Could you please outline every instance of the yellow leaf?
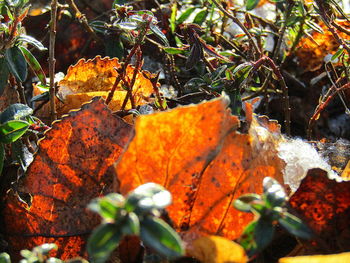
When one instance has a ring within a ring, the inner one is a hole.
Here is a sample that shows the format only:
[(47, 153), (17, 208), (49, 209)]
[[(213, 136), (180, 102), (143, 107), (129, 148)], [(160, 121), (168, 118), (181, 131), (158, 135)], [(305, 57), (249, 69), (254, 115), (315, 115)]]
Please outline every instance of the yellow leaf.
[(305, 256), (291, 257), (281, 258), (278, 263), (346, 263), (350, 262), (350, 252), (346, 252), (346, 253), (335, 254), (329, 255), (321, 255)]
[(228, 263), (226, 262), (235, 263), (244, 263), (248, 261), (248, 257), (246, 255), (244, 250), (241, 246), (234, 242), (222, 237), (216, 236), (205, 236), (207, 237), (202, 237), (194, 241), (192, 245), (194, 247), (187, 252), (192, 256), (204, 263)]

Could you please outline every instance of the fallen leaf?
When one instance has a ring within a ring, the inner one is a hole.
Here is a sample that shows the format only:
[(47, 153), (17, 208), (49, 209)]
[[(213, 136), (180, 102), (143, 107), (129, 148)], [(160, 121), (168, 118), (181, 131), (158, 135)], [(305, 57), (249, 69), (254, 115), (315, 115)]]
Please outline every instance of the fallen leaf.
[(6, 233), (10, 251), (14, 258), (18, 258), (18, 252), (22, 249), (30, 249), (43, 243), (54, 242), (59, 246), (56, 256), (66, 259), (81, 255), (85, 249), (85, 242), (91, 231), (100, 221), (99, 217), (85, 210), (90, 200), (111, 191), (113, 176), (111, 166), (119, 157), (129, 138), (131, 126), (112, 114), (101, 98), (94, 98), (91, 103), (83, 105), (82, 109), (71, 113), (60, 121), (56, 122), (50, 130), (45, 133), (45, 138), (40, 141), (38, 152), (26, 175), (19, 185), (19, 192), (21, 196), (25, 194), (31, 196), (29, 204), (19, 201), (16, 194), (8, 194), (3, 214), (6, 226)]
[(305, 223), (309, 225), (316, 235), (316, 241), (319, 249), (325, 252), (342, 252), (350, 249), (350, 229), (349, 225), (350, 219), (350, 181), (341, 181), (340, 176), (338, 181), (328, 178), (327, 172), (318, 168), (309, 170), (306, 177), (302, 181), (297, 191), (291, 197), (289, 201), (290, 205), (299, 215)]
[(278, 263), (345, 263), (350, 262), (350, 251), (346, 253), (335, 254), (329, 255), (319, 255), (305, 256), (291, 257), (281, 258)]
[[(299, 64), (305, 71), (314, 71), (320, 69), (324, 63), (324, 59), (326, 55), (330, 54), (334, 55), (336, 51), (338, 51), (340, 44), (336, 40), (331, 32), (328, 28), (324, 23), (320, 22), (319, 26), (325, 33), (321, 33), (314, 31), (311, 36), (306, 36), (301, 39), (299, 43), (299, 48), (295, 51), (298, 58)], [(350, 24), (347, 20), (342, 21), (338, 21), (336, 23), (349, 30)], [(349, 40), (350, 38), (347, 34), (339, 31), (335, 29), (338, 35), (345, 40)]]
[[(82, 104), (88, 102), (95, 96), (100, 96), (106, 99), (118, 75), (117, 71), (121, 66), (117, 58), (113, 58), (97, 56), (93, 59), (86, 60), (81, 58), (75, 65), (69, 67), (66, 75), (63, 79), (59, 81), (59, 88), (57, 96), (63, 101), (56, 99), (57, 110), (58, 118), (67, 113), (71, 110), (80, 108)], [(133, 87), (133, 94), (136, 106), (142, 105), (148, 102), (153, 91), (153, 86), (150, 80), (144, 76), (145, 71), (137, 72), (135, 83)], [(111, 101), (108, 106), (113, 111), (120, 110), (127, 93), (128, 92), (123, 88), (121, 80)], [(47, 103), (36, 115), (41, 119), (46, 120), (50, 115), (50, 107)], [(134, 71), (134, 67), (129, 65), (126, 70), (126, 81), (130, 84)], [(35, 96), (44, 92), (34, 85), (33, 91)], [(130, 100), (126, 105), (125, 109), (131, 109)], [(130, 118), (126, 121), (131, 122)]]
[[(120, 69), (121, 65), (116, 57), (112, 59), (108, 57), (102, 58), (98, 56), (93, 59), (86, 60), (81, 58), (74, 66), (70, 66), (65, 77), (59, 83), (60, 88), (58, 94), (64, 100), (64, 105), (58, 107), (58, 111), (61, 115), (66, 113), (84, 100), (89, 101), (90, 96), (84, 96), (84, 94), (92, 94), (89, 92), (98, 92), (105, 91), (107, 95), (103, 95), (107, 97), (108, 93), (112, 88), (115, 81), (118, 75), (116, 69)], [(136, 105), (144, 104), (153, 92), (153, 85), (149, 79), (145, 78), (143, 74), (139, 72), (136, 77), (135, 83), (133, 87), (133, 93)], [(122, 86), (122, 82), (120, 82), (117, 88), (117, 92), (121, 92), (113, 99), (118, 106), (112, 109), (117, 111), (120, 107), (125, 97), (126, 93), (125, 89)], [(130, 84), (135, 68), (129, 65), (126, 70), (126, 79)], [(67, 101), (67, 95), (71, 95)], [(121, 98), (123, 93), (124, 97)], [(130, 103), (128, 108), (130, 109)]]
[(278, 158), (275, 144), (278, 136), (256, 122), (252, 123), (250, 134), (241, 134), (236, 131), (240, 123), (237, 117), (231, 115), (227, 107), (228, 103), (226, 97), (195, 105), (179, 108), (169, 111), (138, 117), (135, 126), (135, 136), (115, 168), (119, 185), (114, 188), (124, 194), (142, 184), (149, 182), (154, 182), (162, 185), (173, 194), (173, 203), (167, 210), (174, 227), (178, 231), (183, 232), (185, 240), (192, 240), (202, 235), (220, 235), (232, 239), (239, 237), (247, 223), (252, 220), (252, 215), (235, 210), (232, 205), (233, 201), (244, 193), (262, 193), (262, 181), (265, 176), (271, 176), (282, 182), (282, 170), (285, 164)]
[(192, 245), (194, 247), (187, 253), (191, 256), (194, 257), (204, 263), (244, 263), (248, 262), (248, 258), (246, 254), (244, 249), (238, 244), (232, 241), (222, 237), (216, 236), (209, 236), (205, 237), (202, 237), (194, 241)]

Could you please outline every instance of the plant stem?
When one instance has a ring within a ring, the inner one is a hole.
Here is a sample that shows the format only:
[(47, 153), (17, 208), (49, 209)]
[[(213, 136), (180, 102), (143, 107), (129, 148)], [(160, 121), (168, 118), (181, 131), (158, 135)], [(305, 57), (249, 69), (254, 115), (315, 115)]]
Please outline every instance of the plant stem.
[(92, 37), (97, 43), (103, 43), (103, 41), (99, 38), (95, 32), (90, 26), (87, 20), (85, 15), (82, 13), (80, 11), (74, 2), (74, 0), (66, 0), (67, 3), (72, 10), (73, 11), (73, 15), (77, 18), (79, 22), (84, 28)]
[(334, 85), (328, 90), (330, 91), (329, 94), (326, 99), (317, 106), (313, 115), (310, 119), (309, 122), (307, 133), (308, 138), (311, 139), (312, 133), (312, 129), (315, 122), (319, 117), (321, 113), (327, 106), (336, 94), (345, 90), (350, 89), (350, 83), (348, 83), (338, 88)]
[(281, 29), (279, 32), (279, 37), (273, 53), (272, 59), (275, 61), (278, 57), (279, 53), (284, 37), (287, 27), (287, 21), (290, 16), (294, 5), (294, 1), (288, 1), (287, 8), (286, 10), (284, 19), (282, 28)]
[(107, 99), (106, 100), (106, 104), (108, 105), (112, 99), (120, 81), (123, 79), (126, 72), (127, 67), (129, 64), (132, 57), (140, 46), (141, 45), (135, 44), (137, 45), (134, 45), (129, 54), (126, 58), (120, 70), (118, 70), (118, 76), (115, 81), (111, 90), (108, 95)]
[(17, 91), (19, 95), (20, 102), (23, 104), (27, 104), (24, 91), (24, 88), (21, 82), (16, 79)]
[(228, 17), (232, 19), (234, 23), (236, 23), (243, 31), (247, 36), (249, 41), (251, 44), (254, 50), (259, 56), (260, 57), (262, 56), (262, 52), (261, 51), (255, 42), (252, 36), (248, 30), (240, 20), (226, 11), (217, 1), (218, 0), (212, 0), (212, 1), (218, 8), (221, 11)]
[(52, 0), (51, 5), (51, 12), (50, 31), (49, 52), (49, 70), (50, 86), (49, 90), (50, 96), (50, 106), (51, 122), (55, 121), (57, 117), (56, 107), (55, 102), (56, 91), (55, 90), (55, 65), (56, 61), (55, 56), (55, 44), (56, 36), (57, 16), (57, 12), (58, 0)]

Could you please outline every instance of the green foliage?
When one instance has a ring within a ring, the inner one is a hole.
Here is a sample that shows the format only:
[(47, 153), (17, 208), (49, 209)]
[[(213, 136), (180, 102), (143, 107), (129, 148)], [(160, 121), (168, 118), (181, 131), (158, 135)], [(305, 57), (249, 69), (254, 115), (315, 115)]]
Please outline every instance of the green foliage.
[(267, 247), (273, 238), (275, 230), (275, 225), (278, 223), (290, 233), (298, 237), (305, 239), (311, 238), (312, 234), (309, 228), (303, 224), (301, 220), (287, 211), (286, 204), (287, 196), (282, 186), (275, 180), (269, 177), (265, 177), (263, 183), (264, 192), (262, 195), (254, 194), (246, 194), (234, 201), (234, 207), (241, 211), (254, 213), (257, 217), (257, 219), (251, 222), (245, 229), (240, 239), (240, 243), (248, 253), (251, 256), (261, 251)]
[(176, 258), (184, 254), (184, 249), (181, 240), (175, 231), (165, 222), (159, 218), (161, 211), (171, 203), (171, 194), (161, 186), (153, 183), (147, 183), (137, 188), (126, 196), (126, 198), (119, 194), (113, 193), (101, 198), (95, 199), (89, 204), (89, 209), (99, 214), (103, 219), (102, 224), (94, 230), (88, 241), (87, 249), (91, 258), (94, 262), (102, 263), (106, 261), (125, 235), (139, 235), (144, 244), (153, 249), (161, 255), (170, 259)]
[(20, 82), (24, 82), (27, 77), (27, 64), (31, 67), (34, 73), (38, 76), (39, 80), (45, 83), (45, 75), (39, 63), (30, 51), (26, 47), (28, 44), (33, 46), (42, 51), (46, 49), (39, 41), (32, 37), (23, 33), (25, 30), (22, 28), (21, 23), (28, 13), (29, 7), (28, 0), (21, 0), (17, 1), (2, 1), (0, 4), (0, 16), (5, 18), (0, 25), (0, 37), (1, 41), (0, 48), (0, 95), (6, 86), (10, 73)]

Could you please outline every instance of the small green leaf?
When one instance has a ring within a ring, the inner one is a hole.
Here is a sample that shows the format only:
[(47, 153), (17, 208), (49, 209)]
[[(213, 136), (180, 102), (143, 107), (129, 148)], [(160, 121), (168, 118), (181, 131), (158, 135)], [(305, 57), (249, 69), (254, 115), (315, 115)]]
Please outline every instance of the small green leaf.
[(282, 186), (274, 179), (270, 177), (265, 177), (263, 181), (264, 196), (269, 207), (281, 206), (285, 203), (287, 196)]
[(139, 235), (140, 231), (140, 222), (138, 217), (135, 213), (131, 212), (129, 212), (122, 220), (118, 221), (121, 225), (121, 232), (125, 235)]
[(18, 47), (20, 48), (28, 64), (38, 78), (40, 80), (41, 84), (46, 85), (46, 77), (44, 72), (40, 64), (34, 56), (28, 49), (23, 46)]
[(18, 120), (25, 117), (30, 116), (32, 113), (33, 115), (33, 109), (24, 104), (16, 103), (17, 104), (13, 104), (8, 107), (1, 113), (0, 114), (0, 123), (4, 123), (11, 120)]
[(176, 23), (177, 25), (181, 24), (195, 11), (196, 7), (191, 7), (187, 9), (183, 12), (181, 14), (177, 20)]
[(155, 36), (159, 38), (163, 43), (165, 46), (169, 46), (170, 45), (166, 37), (162, 31), (160, 30), (158, 26), (152, 23), (150, 25), (150, 29)]
[(11, 143), (15, 141), (21, 137), (27, 130), (30, 126), (28, 122), (17, 120), (12, 120), (0, 125), (0, 142), (5, 143)]
[(275, 229), (271, 221), (267, 219), (261, 218), (259, 218), (256, 225), (254, 232), (254, 238), (257, 246), (256, 251), (261, 251), (267, 247), (272, 240), (274, 235)]
[(28, 35), (21, 35), (20, 37), (19, 35), (18, 41), (26, 42), (27, 43), (32, 45), (41, 51), (44, 51), (48, 49), (46, 48), (45, 48), (41, 42), (32, 37)]
[(49, 101), (50, 95), (49, 91), (45, 91), (45, 92), (31, 98), (33, 99), (29, 100), (32, 102), (45, 101)]
[(0, 253), (0, 263), (11, 263), (11, 260), (9, 254), (5, 253)]
[(185, 52), (185, 50), (181, 48), (168, 47), (164, 47), (163, 50), (167, 53), (173, 55), (180, 54), (184, 54)]
[(148, 246), (152, 248), (162, 255), (170, 259), (176, 258), (181, 256), (184, 254), (184, 250), (182, 242), (180, 238), (176, 232), (167, 224), (162, 220), (158, 218), (152, 217), (145, 217), (141, 222), (141, 231), (140, 236), (142, 241)]
[(193, 21), (193, 23), (198, 25), (201, 26), (205, 20), (208, 14), (208, 10), (207, 9), (203, 9), (205, 10), (200, 10), (202, 11), (198, 12)]
[(95, 228), (88, 240), (87, 247), (88, 252), (92, 262), (99, 263), (104, 263), (109, 257), (111, 253), (115, 250), (122, 238), (122, 234), (120, 230), (116, 224), (103, 224)]
[(100, 198), (93, 199), (88, 206), (89, 209), (97, 213), (106, 220), (112, 220), (112, 221), (116, 220), (117, 215), (120, 208), (124, 206), (124, 202), (125, 200), (123, 196), (119, 194), (115, 193), (110, 193), (104, 197)]
[(246, 10), (248, 11), (252, 10), (259, 4), (260, 0), (246, 0)]
[(245, 73), (242, 74), (244, 74), (249, 71), (253, 68), (253, 66), (250, 62), (247, 62), (243, 63), (234, 68), (233, 72), (232, 70), (233, 75), (235, 75), (239, 72), (241, 71)]
[(58, 246), (54, 243), (45, 243), (41, 245), (34, 248), (33, 251), (35, 253), (46, 256), (53, 250), (57, 250), (58, 248)]
[(307, 20), (305, 21), (306, 25), (307, 25), (312, 29), (321, 34), (324, 34), (324, 31), (323, 30), (318, 24), (311, 20)]
[(9, 72), (8, 67), (6, 63), (6, 61), (4, 57), (0, 58), (0, 96), (2, 95), (8, 83)]
[(311, 231), (300, 219), (293, 215), (287, 212), (284, 212), (278, 221), (288, 232), (298, 237), (305, 239), (309, 239), (313, 236)]
[(0, 143), (0, 176), (1, 176), (3, 168), (4, 163), (5, 153), (4, 144), (2, 143)]
[(261, 199), (260, 195), (256, 194), (246, 194), (239, 197), (239, 198), (235, 200), (233, 204), (235, 208), (241, 211), (246, 212), (251, 212), (252, 206), (251, 208), (251, 203), (255, 201), (260, 201)]
[(6, 60), (8, 67), (10, 71), (20, 82), (24, 82), (26, 80), (27, 76), (27, 64), (25, 58), (22, 53), (20, 49), (16, 46), (6, 50), (5, 55)]
[(210, 77), (212, 80), (216, 80), (221, 77), (224, 72), (226, 71), (227, 67), (227, 65), (224, 65), (219, 67), (214, 71), (212, 72)]
[(168, 206), (171, 202), (171, 194), (163, 187), (157, 184), (153, 183), (148, 183), (140, 186), (135, 189), (129, 193), (125, 205), (125, 209), (128, 211), (133, 211), (137, 209), (136, 213), (142, 213), (147, 212), (153, 209), (163, 209)]
[(332, 63), (333, 62), (337, 60), (344, 52), (345, 50), (344, 48), (340, 48), (331, 58)]

